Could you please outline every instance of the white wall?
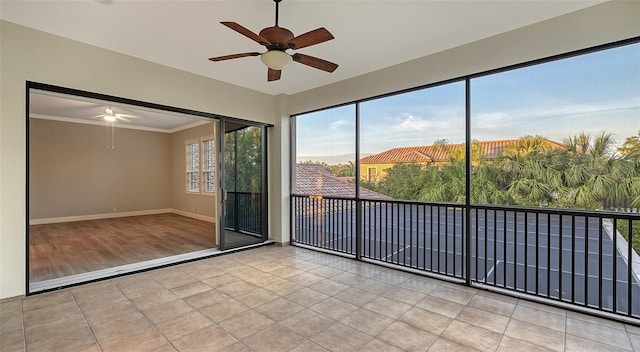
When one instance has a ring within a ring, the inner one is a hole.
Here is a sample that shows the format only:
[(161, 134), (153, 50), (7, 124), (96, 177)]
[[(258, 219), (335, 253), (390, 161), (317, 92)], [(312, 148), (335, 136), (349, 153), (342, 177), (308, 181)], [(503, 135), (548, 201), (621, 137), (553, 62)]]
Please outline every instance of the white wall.
[(275, 112), (275, 99), (271, 96), (184, 72), (135, 58), (41, 32), (7, 22), (0, 21), (0, 248), (0, 299), (25, 294), (26, 230), (26, 124), (26, 84), (27, 80), (200, 111), (271, 123)]

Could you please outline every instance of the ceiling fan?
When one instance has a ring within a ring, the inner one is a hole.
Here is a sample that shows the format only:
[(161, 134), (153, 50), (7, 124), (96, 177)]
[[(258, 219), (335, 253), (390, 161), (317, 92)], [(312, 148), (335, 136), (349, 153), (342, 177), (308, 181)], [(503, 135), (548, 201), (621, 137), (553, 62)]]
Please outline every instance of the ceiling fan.
[(114, 112), (110, 106), (105, 107), (105, 113), (91, 117), (92, 118), (97, 118), (102, 117), (105, 121), (110, 122), (114, 122), (118, 120), (126, 122), (130, 122), (129, 118), (136, 118), (135, 116), (131, 115), (115, 113)]
[(339, 65), (316, 57), (298, 53), (290, 54), (285, 50), (296, 50), (321, 43), (335, 38), (326, 28), (322, 27), (300, 35), (296, 36), (289, 30), (283, 27), (278, 27), (278, 9), (279, 3), (283, 0), (273, 0), (276, 4), (275, 19), (275, 26), (264, 28), (257, 34), (235, 22), (220, 22), (225, 26), (245, 36), (266, 47), (267, 51), (263, 53), (255, 52), (242, 53), (215, 57), (208, 59), (214, 62), (251, 56), (260, 56), (262, 61), (268, 68), (268, 81), (272, 81), (279, 80), (281, 76), (281, 70), (293, 61), (318, 69), (328, 72), (334, 72)]

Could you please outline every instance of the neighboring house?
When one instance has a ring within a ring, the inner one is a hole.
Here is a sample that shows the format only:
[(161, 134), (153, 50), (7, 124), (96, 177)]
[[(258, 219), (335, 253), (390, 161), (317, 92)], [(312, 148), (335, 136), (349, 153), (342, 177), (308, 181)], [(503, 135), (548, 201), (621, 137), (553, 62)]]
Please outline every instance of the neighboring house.
[[(316, 164), (297, 164), (296, 168), (295, 193), (299, 195), (313, 195), (333, 197), (355, 198), (356, 185), (348, 180), (353, 178), (336, 177), (320, 165)], [(360, 186), (360, 198), (388, 200), (392, 198)]]
[[(404, 147), (394, 148), (377, 154), (373, 154), (360, 159), (360, 171), (361, 179), (371, 182), (374, 182), (382, 178), (386, 175), (386, 169), (390, 168), (399, 163), (409, 163), (432, 164), (440, 165), (448, 163), (451, 159), (451, 155), (459, 151), (466, 145), (463, 143), (455, 144)], [(473, 144), (481, 147), (483, 159), (493, 159), (500, 155), (509, 147), (523, 141), (523, 139), (511, 139), (507, 140), (481, 141), (474, 141)], [(564, 144), (545, 139), (550, 149), (554, 149), (563, 148)]]

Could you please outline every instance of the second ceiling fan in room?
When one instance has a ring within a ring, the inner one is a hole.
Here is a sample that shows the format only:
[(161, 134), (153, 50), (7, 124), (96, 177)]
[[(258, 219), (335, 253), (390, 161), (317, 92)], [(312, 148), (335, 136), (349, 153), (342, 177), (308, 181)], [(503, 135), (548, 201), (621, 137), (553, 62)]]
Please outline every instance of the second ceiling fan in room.
[(299, 53), (289, 54), (285, 50), (296, 50), (334, 39), (333, 35), (326, 29), (322, 27), (300, 35), (296, 36), (289, 30), (283, 27), (278, 27), (278, 5), (283, 0), (273, 0), (276, 4), (275, 21), (275, 26), (264, 28), (257, 34), (235, 22), (220, 22), (225, 26), (249, 38), (266, 47), (267, 51), (263, 53), (257, 52), (251, 52), (228, 55), (210, 58), (211, 61), (220, 61), (252, 56), (261, 56), (261, 59), (268, 68), (268, 81), (272, 81), (279, 80), (281, 76), (281, 70), (293, 61), (318, 69), (328, 72), (332, 72), (336, 70), (339, 65), (319, 58)]

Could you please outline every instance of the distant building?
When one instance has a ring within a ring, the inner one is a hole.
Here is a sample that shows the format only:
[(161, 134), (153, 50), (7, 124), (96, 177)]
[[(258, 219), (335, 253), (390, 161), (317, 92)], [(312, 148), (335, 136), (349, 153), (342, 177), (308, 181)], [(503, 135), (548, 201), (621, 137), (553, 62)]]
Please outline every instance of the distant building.
[[(316, 164), (297, 164), (296, 167), (295, 193), (299, 195), (319, 195), (329, 197), (335, 197), (354, 198), (356, 194), (356, 185), (352, 182), (353, 178), (336, 177), (320, 165)], [(368, 199), (375, 199), (388, 200), (392, 198), (360, 186), (360, 197)]]
[[(466, 145), (463, 143), (455, 144), (404, 147), (394, 148), (377, 154), (373, 154), (360, 159), (360, 171), (361, 179), (373, 182), (378, 180), (386, 175), (386, 169), (393, 167), (395, 164), (406, 163), (433, 164), (439, 165), (446, 164), (450, 161), (452, 154), (457, 152)], [(532, 138), (522, 138), (520, 139), (498, 140), (490, 141), (472, 142), (482, 148), (482, 154), (484, 159), (491, 159), (495, 158), (503, 153), (507, 147), (512, 146), (527, 140), (535, 140)], [(565, 146), (561, 143), (556, 142), (547, 139), (543, 139), (548, 148), (553, 149), (557, 149)]]

